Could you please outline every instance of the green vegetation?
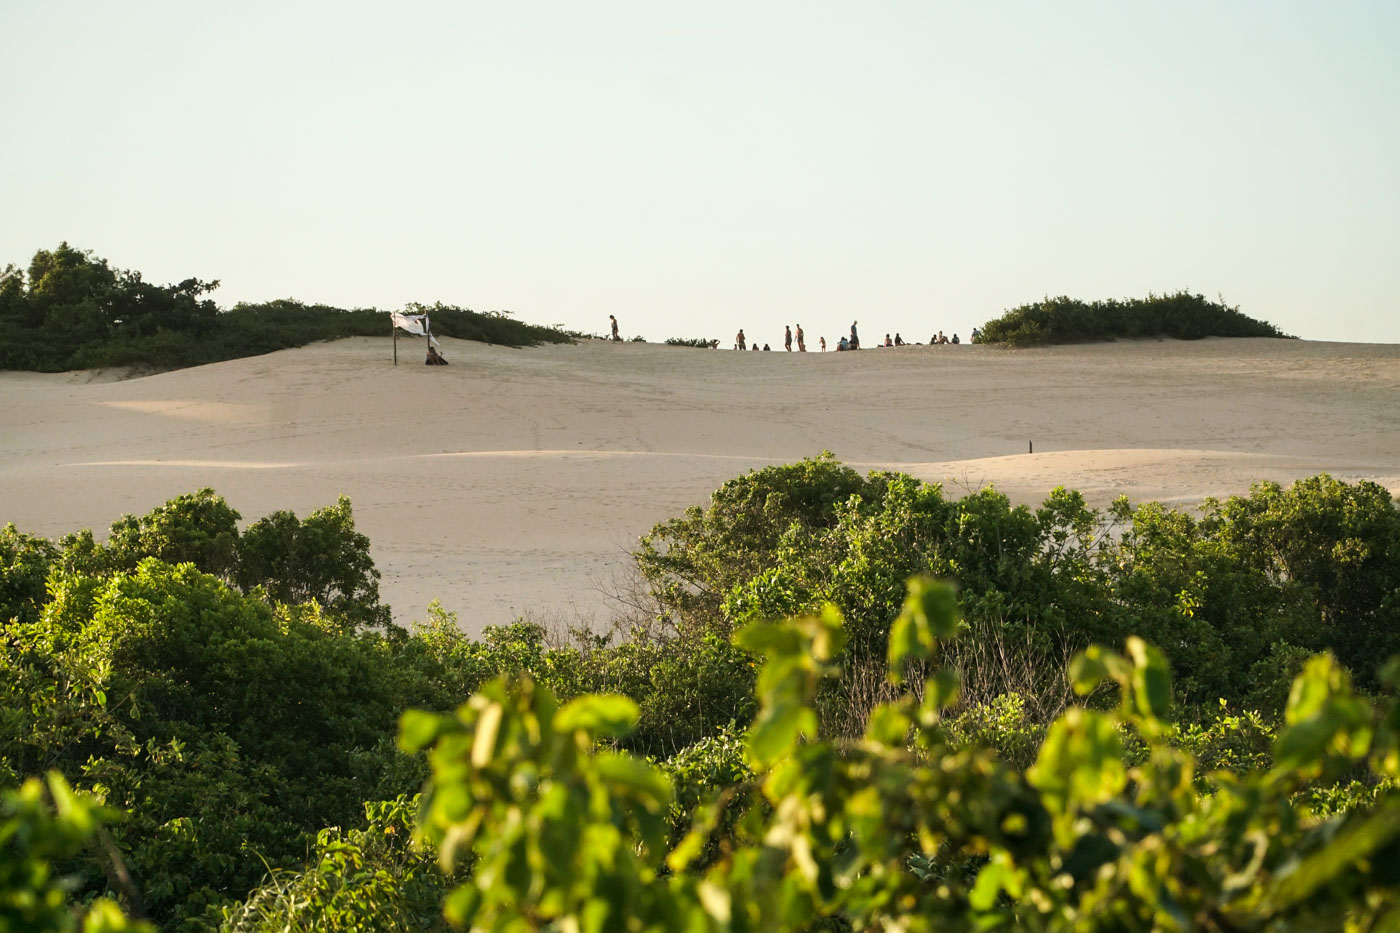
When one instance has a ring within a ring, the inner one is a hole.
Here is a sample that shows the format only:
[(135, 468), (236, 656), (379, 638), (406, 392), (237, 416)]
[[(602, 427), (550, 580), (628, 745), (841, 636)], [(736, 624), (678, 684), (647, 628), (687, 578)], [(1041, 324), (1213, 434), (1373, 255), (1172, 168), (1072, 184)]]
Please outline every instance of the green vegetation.
[(665, 345), (672, 346), (681, 346), (707, 349), (711, 347), (712, 340), (704, 338), (683, 338), (673, 337), (665, 339)]
[[(495, 680), (451, 716), (405, 715), (401, 736), (407, 749), (431, 748), (434, 773), (422, 827), (444, 864), (474, 871), (445, 900), (447, 917), (471, 929), (817, 930), (1382, 930), (1400, 921), (1400, 804), (1396, 709), (1378, 710), (1356, 695), (1331, 657), (1319, 655), (1293, 684), (1272, 768), (1211, 774), (1171, 741), (1170, 675), (1162, 654), (1135, 638), (1124, 655), (1094, 647), (1074, 657), (1069, 676), (1080, 695), (1106, 691), (1105, 703), (1072, 707), (1050, 724), (1033, 764), (1023, 769), (949, 741), (943, 719), (958, 697), (959, 678), (936, 664), (938, 653), (959, 632), (952, 589), (917, 579), (891, 633), (886, 675), (902, 684), (912, 668), (926, 672), (921, 687), (877, 708), (860, 738), (845, 742), (821, 735), (818, 706), (823, 682), (839, 669), (846, 633), (834, 610), (784, 623), (752, 623), (737, 634), (739, 645), (762, 656), (758, 713), (745, 738), (744, 755), (755, 776), (696, 811), (691, 832), (673, 847), (666, 832), (666, 815), (677, 796), (665, 771), (608, 746), (638, 720), (636, 705), (623, 696), (589, 696), (563, 704), (527, 676)], [(1368, 807), (1322, 820), (1293, 796), (1320, 777), (1358, 768), (1388, 785)], [(1400, 667), (1391, 665), (1385, 680), (1400, 684)]]
[(1183, 291), (1174, 294), (1135, 299), (1086, 302), (1063, 297), (1022, 305), (983, 325), (979, 342), (1025, 346), (1090, 342), (1127, 338), (1171, 337), (1178, 339), (1198, 339), (1210, 336), (1225, 337), (1288, 337), (1273, 325), (1248, 317), (1235, 308)]
[[(0, 369), (52, 372), (109, 367), (161, 371), (266, 353), (319, 341), (356, 336), (387, 336), (390, 332), (386, 315), (374, 309), (347, 310), (286, 299), (219, 310), (207, 296), (219, 283), (191, 278), (174, 285), (159, 286), (144, 282), (139, 272), (112, 269), (105, 260), (62, 243), (57, 249), (37, 251), (26, 272), (12, 264), (0, 271)], [(434, 334), (516, 347), (573, 340), (562, 331), (517, 322), (504, 312), (480, 313), (456, 307), (411, 305), (409, 311), (430, 312)]]
[(131, 916), (170, 930), (426, 930), (469, 919), (481, 929), (1384, 929), (1400, 920), (1400, 759), (1399, 664), (1380, 665), (1400, 649), (1400, 515), (1384, 488), (1318, 477), (1208, 504), (1196, 515), (1121, 501), (1102, 513), (1062, 488), (1033, 510), (986, 489), (958, 500), (900, 473), (859, 474), (826, 456), (735, 477), (701, 507), (653, 528), (636, 552), (647, 612), (609, 634), (581, 633), (559, 645), (525, 619), (468, 637), (440, 606), (409, 630), (392, 625), (347, 499), (303, 517), (280, 511), (239, 529), (240, 515), (209, 489), (114, 523), (105, 542), (84, 530), (55, 541), (0, 529), (0, 929), (125, 929)]

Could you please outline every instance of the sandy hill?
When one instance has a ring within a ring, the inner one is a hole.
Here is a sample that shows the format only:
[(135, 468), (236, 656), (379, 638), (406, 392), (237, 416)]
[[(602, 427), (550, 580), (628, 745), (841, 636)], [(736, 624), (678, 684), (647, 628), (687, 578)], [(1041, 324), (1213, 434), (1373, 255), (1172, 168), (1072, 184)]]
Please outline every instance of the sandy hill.
[(914, 347), (843, 353), (747, 353), (597, 342), (519, 351), (445, 339), (446, 368), (421, 366), (421, 345), (400, 342), (400, 366), (391, 366), (389, 340), (361, 338), (126, 381), (0, 372), (0, 520), (49, 536), (89, 526), (100, 532), (122, 512), (141, 513), (182, 492), (212, 485), (250, 520), (282, 507), (304, 514), (347, 493), (384, 576), (383, 591), (401, 622), (416, 619), (435, 595), (472, 630), (526, 613), (558, 622), (608, 618), (610, 595), (628, 575), (627, 552), (651, 525), (705, 500), (717, 485), (747, 469), (830, 451), (858, 469), (895, 468), (957, 488), (993, 484), (1019, 501), (1036, 503), (1056, 484), (1080, 489), (1097, 505), (1120, 495), (1186, 504), (1246, 490), (1255, 479), (1288, 480), (1324, 471), (1345, 479), (1368, 478), (1400, 491), (1400, 346), (1265, 340), (1155, 341), (1013, 351), (979, 346)]

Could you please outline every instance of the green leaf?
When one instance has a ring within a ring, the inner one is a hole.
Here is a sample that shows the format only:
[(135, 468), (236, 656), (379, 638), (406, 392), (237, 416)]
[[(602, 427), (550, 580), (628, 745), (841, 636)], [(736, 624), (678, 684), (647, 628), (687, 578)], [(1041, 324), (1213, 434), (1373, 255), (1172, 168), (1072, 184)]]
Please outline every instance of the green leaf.
[(469, 927), (480, 905), (481, 895), (475, 884), (467, 883), (454, 888), (444, 901), (443, 910), (444, 916), (455, 926), (459, 928)]
[(672, 791), (670, 783), (663, 773), (640, 759), (614, 753), (596, 755), (594, 765), (599, 775), (605, 782), (630, 791), (634, 797), (652, 803), (657, 809), (665, 806), (670, 802)]
[(1088, 649), (1076, 653), (1070, 663), (1068, 673), (1072, 688), (1080, 695), (1087, 695), (1097, 688), (1109, 675), (1108, 667), (1101, 658), (1104, 649), (1097, 645), (1091, 645)]
[(1169, 716), (1171, 702), (1170, 671), (1166, 659), (1158, 649), (1134, 635), (1127, 640), (1128, 652), (1134, 663), (1133, 690), (1138, 713), (1153, 720), (1164, 719)]
[(817, 726), (815, 715), (811, 709), (798, 703), (791, 703), (775, 709), (765, 710), (755, 722), (749, 733), (748, 752), (758, 771), (790, 753), (802, 734), (815, 735)]
[(764, 654), (775, 653), (790, 653), (798, 649), (800, 642), (798, 634), (790, 624), (765, 623), (759, 622), (745, 626), (735, 633), (734, 641), (737, 646), (746, 650)]
[(442, 716), (420, 710), (410, 709), (401, 714), (398, 742), (399, 748), (408, 753), (414, 753), (431, 745), (439, 735), (442, 725)]
[(636, 702), (627, 697), (619, 695), (585, 695), (570, 701), (555, 716), (554, 723), (556, 730), (567, 732), (583, 731), (594, 736), (619, 737), (627, 734), (634, 728), (640, 716), (640, 710)]

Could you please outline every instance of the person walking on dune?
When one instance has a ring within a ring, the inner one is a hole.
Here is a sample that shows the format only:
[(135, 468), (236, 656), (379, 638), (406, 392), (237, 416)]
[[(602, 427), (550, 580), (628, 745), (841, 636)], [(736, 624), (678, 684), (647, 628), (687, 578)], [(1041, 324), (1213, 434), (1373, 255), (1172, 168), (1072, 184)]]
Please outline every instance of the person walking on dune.
[(611, 329), (611, 340), (614, 342), (622, 342), (619, 332), (619, 326), (616, 317), (610, 314), (609, 316)]
[(746, 350), (746, 338), (743, 330), (741, 327), (736, 336), (736, 345), (738, 350)]
[(806, 352), (804, 332), (799, 322), (796, 326), (796, 330), (795, 334), (799, 353), (800, 352)]
[(787, 352), (791, 352), (792, 348), (793, 335), (790, 326), (785, 325), (785, 332), (784, 347)]

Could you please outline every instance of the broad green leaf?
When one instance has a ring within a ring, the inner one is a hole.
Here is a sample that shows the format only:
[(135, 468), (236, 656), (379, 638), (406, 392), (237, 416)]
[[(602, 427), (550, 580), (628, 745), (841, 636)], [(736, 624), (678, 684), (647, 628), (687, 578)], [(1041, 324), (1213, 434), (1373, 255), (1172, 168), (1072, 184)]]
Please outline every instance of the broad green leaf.
[(435, 741), (442, 727), (443, 721), (439, 715), (411, 708), (401, 715), (398, 742), (400, 748), (405, 752), (414, 753), (427, 747)]
[(652, 802), (659, 808), (669, 803), (671, 796), (671, 784), (663, 773), (640, 759), (616, 753), (604, 753), (594, 758), (594, 765), (600, 777), (607, 782), (632, 792), (635, 796)]
[(1273, 911), (1285, 909), (1306, 899), (1341, 873), (1351, 871), (1400, 834), (1400, 799), (1391, 797), (1369, 814), (1357, 814), (1322, 848), (1309, 854), (1291, 871), (1281, 874), (1266, 896), (1266, 909)]
[(1102, 658), (1103, 649), (1097, 645), (1093, 645), (1086, 649), (1075, 654), (1069, 665), (1069, 679), (1074, 690), (1081, 695), (1087, 695), (1097, 688), (1109, 675), (1108, 669)]
[(1110, 799), (1126, 786), (1127, 774), (1122, 760), (1123, 750), (1122, 739), (1112, 719), (1102, 714), (1079, 708), (1071, 708), (1051, 725), (1033, 767), (1026, 773), (1029, 781), (1049, 797), (1057, 799), (1065, 811), (1094, 805)]
[(572, 700), (559, 710), (555, 717), (554, 724), (556, 729), (563, 732), (584, 731), (594, 736), (617, 737), (625, 735), (634, 728), (640, 716), (640, 710), (635, 701), (627, 697), (618, 695), (585, 695)]
[(1127, 640), (1128, 653), (1134, 663), (1133, 688), (1138, 713), (1155, 721), (1166, 718), (1170, 713), (1171, 692), (1169, 667), (1165, 658), (1159, 650), (1134, 635)]
[(816, 734), (816, 717), (810, 708), (795, 702), (773, 710), (764, 710), (749, 731), (748, 753), (758, 771), (790, 753), (802, 734)]

